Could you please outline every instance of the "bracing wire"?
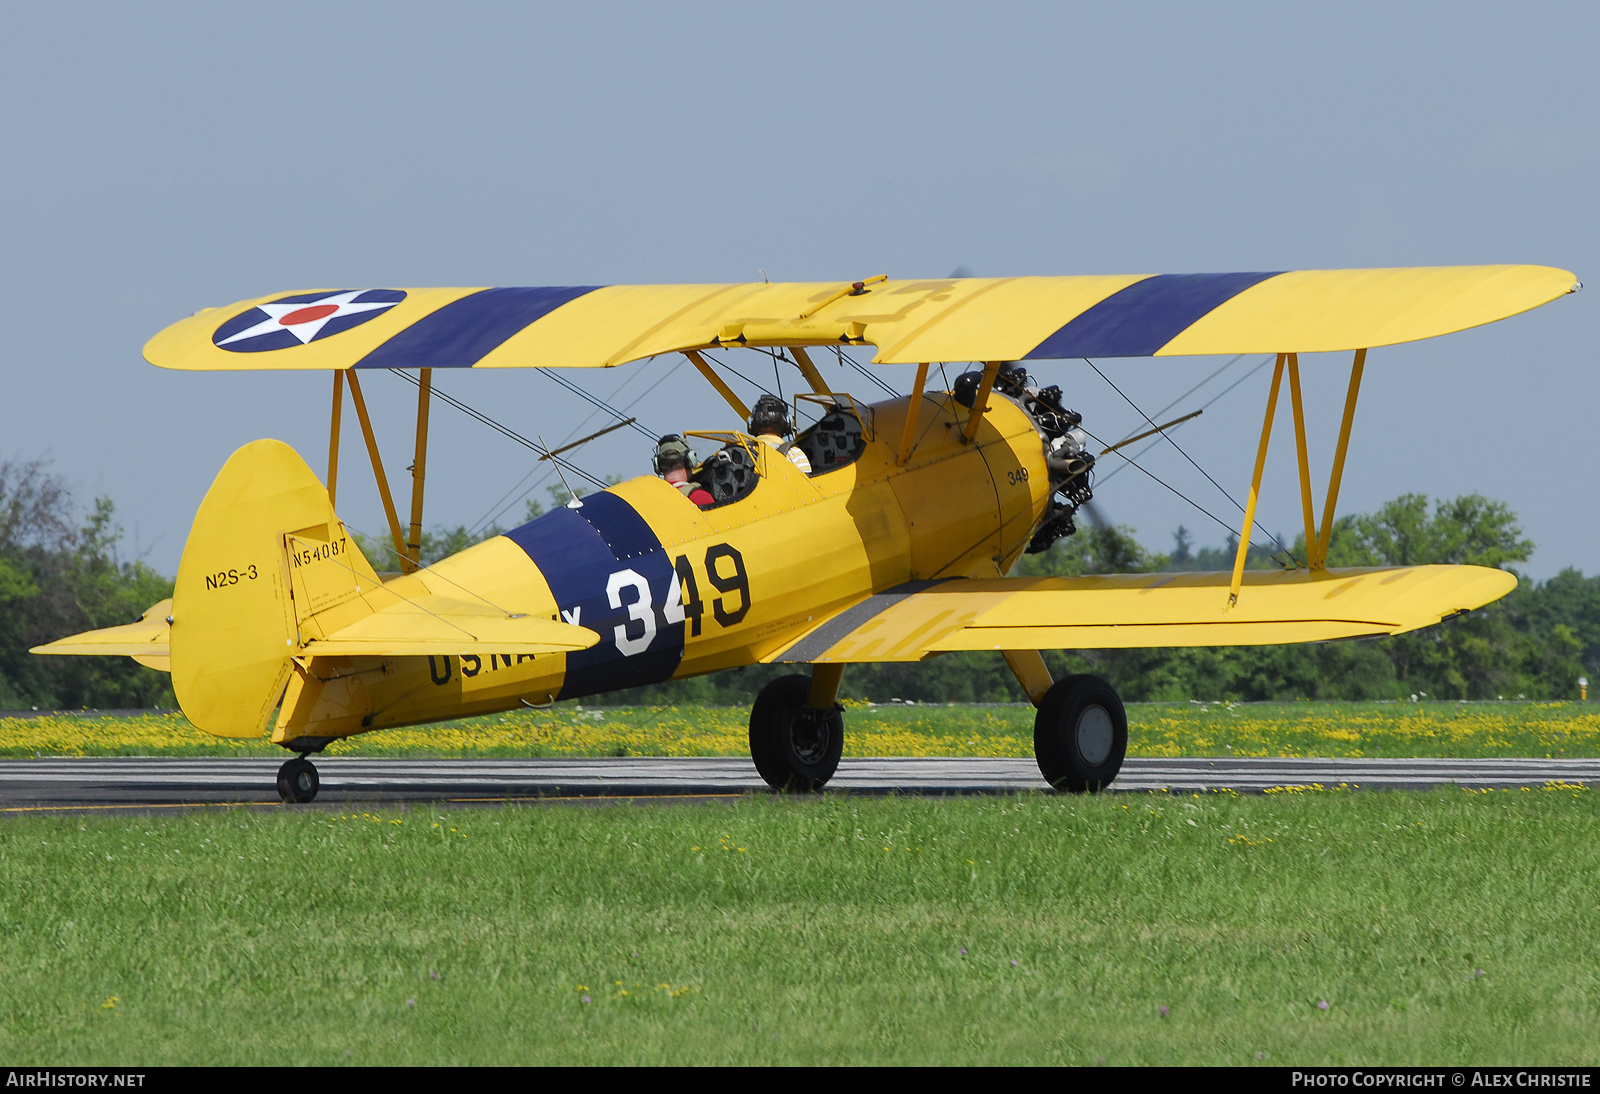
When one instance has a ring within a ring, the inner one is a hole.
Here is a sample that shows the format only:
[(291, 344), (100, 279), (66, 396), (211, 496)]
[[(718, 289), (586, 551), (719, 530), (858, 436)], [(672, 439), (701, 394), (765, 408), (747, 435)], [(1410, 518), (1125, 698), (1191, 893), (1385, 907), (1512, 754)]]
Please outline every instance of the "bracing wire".
[[(757, 346), (747, 346), (746, 349), (767, 355), (773, 359), (774, 363), (775, 377), (778, 373), (778, 363), (790, 364), (798, 369), (798, 363), (794, 361), (781, 350), (775, 352), (765, 347)], [(802, 405), (800, 412), (814, 419), (818, 416), (813, 414)], [(782, 398), (781, 380), (778, 395)]]
[[(473, 526), (471, 534), (476, 535), (502, 517), (512, 507), (548, 480), (553, 471), (535, 464), (515, 485), (498, 499)], [(649, 396), (655, 389), (672, 377), (685, 362), (683, 357), (676, 360), (649, 386), (622, 409), (625, 414)], [(592, 420), (597, 411), (592, 411), (561, 440), (563, 444), (570, 440)], [(612, 395), (613, 400), (634, 379), (643, 374), (641, 369), (623, 382)], [(523, 490), (525, 483), (543, 469), (543, 474), (530, 486)]]
[[(1201, 505), (1142, 466), (1134, 462), (1134, 457), (1129, 457), (1120, 450), (1112, 450), (1114, 454), (1127, 462), (1122, 466), (1131, 466), (1219, 525), (1231, 536), (1236, 534), (1236, 530), (1229, 524)], [(1084, 433), (1097, 443), (1104, 446), (1104, 442), (1084, 428)], [(1115, 470), (1121, 471), (1121, 466)]]
[[(628, 416), (618, 411), (547, 367), (535, 366), (536, 371), (546, 376), (593, 405), (621, 420)], [(635, 422), (630, 427), (653, 442), (659, 434), (654, 433), (647, 428)]]
[[(1163, 432), (1162, 437), (1168, 442), (1242, 513), (1246, 512), (1245, 508), (1182, 448), (1172, 437)], [(1085, 362), (1153, 428), (1156, 424), (1132, 400), (1091, 361), (1084, 357)], [(1263, 527), (1258, 520), (1253, 525), (1275, 543), (1281, 551), (1293, 559), (1293, 555), (1277, 536)]]
[[(1194, 393), (1243, 358), (1245, 354), (1238, 354), (1205, 378), (1159, 410), (1155, 412), (1155, 417), (1160, 417)], [(1129, 438), (1125, 438), (1118, 444), (1126, 444)]]
[[(548, 450), (435, 387), (431, 391), (433, 396), (494, 429), (501, 434), (563, 466), (603, 489), (606, 484), (564, 458), (551, 455)], [(420, 380), (397, 368), (388, 369), (415, 386), (420, 386)]]
[[(844, 355), (841, 347), (832, 347), (842, 366), (847, 364), (892, 397), (898, 398), (900, 393), (848, 356)], [(750, 346), (745, 348), (771, 356), (775, 363), (775, 375), (777, 375), (776, 362), (781, 361), (792, 363), (787, 357), (761, 346)], [(726, 357), (720, 359), (727, 368), (736, 376), (767, 394), (774, 394), (761, 385), (739, 373), (726, 364)], [(780, 381), (778, 397), (782, 398)]]
[[(646, 375), (646, 369), (640, 368), (630, 372), (605, 400), (608, 404), (615, 403), (625, 389), (641, 376)], [(593, 420), (596, 415), (603, 412), (599, 409), (591, 409), (589, 413), (575, 425), (571, 431), (562, 440), (561, 444), (572, 439)], [(675, 370), (682, 361), (681, 357), (668, 368), (669, 373)], [(647, 359), (646, 363), (653, 362), (656, 358), (653, 356)]]
[[(1207, 409), (1250, 378), (1275, 359), (1275, 355), (1268, 355), (1265, 359), (1247, 373), (1199, 408), (1201, 410)], [(1136, 460), (1161, 443), (1162, 439), (1158, 437), (1139, 450), (1133, 458)], [(1124, 469), (1128, 464), (1122, 464), (1098, 481), (1103, 484)], [(1160, 413), (1170, 410), (1180, 399), (1164, 408)]]
[(880, 388), (893, 398), (899, 398), (901, 394), (873, 373), (848, 356), (843, 353), (843, 347), (833, 347), (841, 366), (847, 364)]
[(719, 364), (728, 371), (746, 383), (764, 393), (770, 395), (775, 394), (758, 382), (746, 376), (729, 364), (725, 353), (717, 359)]

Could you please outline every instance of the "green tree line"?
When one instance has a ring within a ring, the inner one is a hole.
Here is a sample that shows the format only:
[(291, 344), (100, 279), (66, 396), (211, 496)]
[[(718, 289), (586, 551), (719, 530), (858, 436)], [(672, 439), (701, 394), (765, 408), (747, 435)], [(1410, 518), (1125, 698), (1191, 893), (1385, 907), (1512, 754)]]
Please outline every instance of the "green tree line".
[[(1600, 676), (1600, 579), (1570, 568), (1541, 583), (1522, 576), (1515, 591), (1496, 603), (1438, 626), (1398, 637), (1284, 646), (1049, 652), (1046, 657), (1054, 673), (1091, 672), (1111, 680), (1129, 700), (1346, 698), (1576, 698), (1578, 676)], [(132, 621), (149, 605), (171, 594), (172, 583), (140, 560), (122, 561), (112, 501), (101, 497), (79, 518), (64, 483), (39, 461), (0, 464), (0, 709), (172, 706), (169, 678), (121, 658), (44, 658), (28, 655), (27, 648), (78, 631)], [(1409, 493), (1368, 514), (1349, 515), (1337, 521), (1329, 544), (1329, 566), (1357, 566), (1467, 563), (1515, 570), (1534, 551), (1507, 505), (1475, 495), (1435, 501)], [(845, 674), (844, 695), (881, 702), (1020, 701), (1024, 696), (998, 654), (962, 653), (915, 664), (854, 665)], [(1180, 526), (1167, 553), (1150, 552), (1127, 526), (1089, 525), (1041, 555), (1025, 556), (1015, 573), (1060, 575), (1229, 569), (1237, 544), (1197, 548), (1189, 531)], [(795, 670), (790, 666), (757, 666), (592, 698), (590, 702), (747, 704), (768, 680)], [(502, 530), (434, 527), (423, 540), (424, 562), (435, 561)], [(1305, 559), (1302, 537), (1289, 545), (1249, 548), (1251, 568), (1292, 565)], [(394, 551), (376, 540), (357, 537), (379, 571), (394, 570)], [(541, 506), (530, 501), (526, 516), (537, 516)]]
[(117, 549), (121, 537), (110, 498), (97, 498), (87, 516), (79, 519), (66, 484), (41, 461), (0, 463), (0, 710), (175, 707), (168, 676), (121, 657), (41, 657), (28, 654), (28, 648), (77, 632), (132, 622), (149, 606), (171, 595), (173, 583), (140, 560), (120, 560)]

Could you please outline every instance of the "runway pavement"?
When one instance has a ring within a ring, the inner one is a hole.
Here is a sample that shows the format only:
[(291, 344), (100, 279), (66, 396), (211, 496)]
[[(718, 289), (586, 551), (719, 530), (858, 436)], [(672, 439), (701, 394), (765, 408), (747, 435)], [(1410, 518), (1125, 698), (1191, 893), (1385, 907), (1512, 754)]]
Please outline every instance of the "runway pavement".
[[(747, 758), (731, 757), (501, 760), (317, 759), (322, 788), (316, 804), (434, 802), (477, 803), (512, 800), (684, 799), (730, 797), (768, 790)], [(1600, 785), (1600, 759), (1199, 759), (1129, 759), (1112, 789), (1123, 792), (1230, 790), (1255, 793), (1274, 787), (1345, 784), (1363, 789), (1420, 789), (1452, 784), (1475, 788), (1541, 786), (1554, 781)], [(0, 761), (0, 813), (76, 810), (165, 808), (211, 804), (276, 806), (275, 776), (280, 761), (269, 759), (72, 758)], [(1032, 759), (986, 758), (845, 759), (827, 790), (834, 793), (944, 795), (1048, 791)]]

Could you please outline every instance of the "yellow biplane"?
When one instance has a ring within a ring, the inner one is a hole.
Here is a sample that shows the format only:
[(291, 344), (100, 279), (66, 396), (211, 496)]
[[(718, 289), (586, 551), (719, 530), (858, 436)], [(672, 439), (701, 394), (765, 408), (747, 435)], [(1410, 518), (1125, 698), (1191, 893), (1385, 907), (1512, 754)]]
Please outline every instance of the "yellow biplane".
[[(1515, 587), (1514, 575), (1471, 565), (1332, 570), (1324, 562), (1367, 350), (1470, 328), (1534, 308), (1579, 288), (1571, 272), (1536, 265), (1289, 272), (664, 286), (327, 290), (274, 295), (196, 314), (158, 333), (144, 349), (150, 363), (177, 370), (322, 369), (334, 371), (327, 484), (286, 444), (260, 439), (234, 452), (199, 505), (172, 595), (133, 624), (63, 638), (33, 653), (123, 655), (170, 672), (181, 709), (201, 729), (227, 738), (263, 735), (293, 752), (277, 779), (284, 800), (310, 801), (319, 782), (308, 756), (354, 733), (518, 708), (752, 664), (810, 665), (765, 687), (750, 713), (750, 753), (773, 787), (818, 790), (833, 776), (843, 745), (839, 682), (849, 663), (922, 660), (952, 650), (999, 650), (1036, 706), (1035, 750), (1044, 779), (1062, 791), (1098, 790), (1116, 778), (1128, 744), (1125, 711), (1114, 687), (1091, 675), (1053, 681), (1039, 650), (1289, 643), (1403, 633), (1493, 601)], [(708, 505), (653, 475), (610, 486), (429, 566), (418, 565), (432, 369), (601, 368), (682, 353), (743, 420), (751, 414), (708, 358), (723, 347), (764, 348), (800, 371), (819, 419), (789, 443), (808, 456), (809, 474), (770, 442), (738, 430), (692, 434), (717, 450), (695, 469)], [(1274, 353), (1276, 358), (1236, 560), (1232, 572), (1029, 578), (1006, 576), (1020, 556), (1073, 531), (1076, 510), (1090, 499), (1094, 454), (1057, 388), (1040, 386), (1025, 370), (1038, 359)], [(1272, 421), (1285, 374), (1293, 407), (1307, 559), (1294, 571), (1244, 572)], [(343, 387), (349, 386), (403, 572), (380, 575), (334, 513)], [(420, 370), (410, 521), (403, 527), (384, 474), (358, 378), (370, 368)], [(1348, 393), (1320, 525), (1314, 520), (1298, 354), (1353, 350)], [(809, 355), (820, 348), (873, 345), (875, 362), (918, 365), (912, 394), (869, 404), (831, 389)], [(944, 392), (928, 388), (930, 363), (977, 362)]]

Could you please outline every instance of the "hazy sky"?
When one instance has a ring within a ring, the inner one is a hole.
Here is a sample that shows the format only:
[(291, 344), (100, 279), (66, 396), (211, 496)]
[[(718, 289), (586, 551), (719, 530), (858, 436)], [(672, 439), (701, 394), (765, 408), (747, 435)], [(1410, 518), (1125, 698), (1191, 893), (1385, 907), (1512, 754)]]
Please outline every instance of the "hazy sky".
[[(0, 377), (0, 459), (51, 458), (81, 499), (111, 495), (133, 551), (173, 574), (196, 504), (229, 452), (257, 436), (280, 437), (326, 468), (327, 374), (164, 372), (141, 361), (144, 340), (192, 311), (284, 289), (717, 281), (944, 276), (963, 264), (977, 275), (1178, 272), (1514, 262), (1553, 264), (1600, 282), (1598, 5), (798, 4), (505, 4), (47, 5), (0, 2)], [(1538, 547), (1531, 572), (1600, 571), (1594, 504), (1597, 287), (1488, 328), (1371, 354), (1340, 510), (1367, 510), (1398, 493), (1482, 493), (1512, 505)], [(447, 407), (436, 407), (429, 460), (428, 523), (478, 524), (527, 487), (528, 452)], [(441, 388), (529, 435), (567, 437), (589, 409), (537, 372), (437, 373)], [(1190, 455), (1238, 498), (1246, 488), (1270, 370), (1261, 370), (1176, 435)], [(1102, 509), (1160, 550), (1181, 522), (1210, 544), (1226, 533), (1132, 470), (1101, 483)], [(651, 429), (727, 428), (735, 423), (706, 385), (685, 366), (633, 409)], [(1153, 413), (1224, 362), (1184, 358), (1100, 363), (1138, 405)], [(1081, 361), (1041, 364), (1098, 435), (1124, 435), (1139, 416)], [(1349, 364), (1344, 355), (1306, 360), (1318, 509)], [(381, 373), (365, 380), (393, 477), (407, 478), (415, 389)], [(1290, 431), (1276, 434), (1262, 522), (1292, 538), (1300, 523)], [(381, 533), (382, 513), (354, 431), (346, 434), (339, 509), (356, 528)], [(1141, 463), (1232, 523), (1230, 503), (1177, 453), (1157, 447)], [(645, 473), (649, 443), (625, 430), (583, 449), (579, 462), (596, 473)], [(667, 361), (569, 377), (625, 404), (657, 379)], [(1171, 412), (1200, 406), (1257, 363), (1242, 360)], [(910, 369), (889, 368), (881, 376), (903, 392)], [(871, 384), (853, 373), (845, 389), (871, 396)]]

